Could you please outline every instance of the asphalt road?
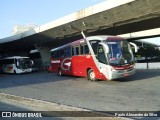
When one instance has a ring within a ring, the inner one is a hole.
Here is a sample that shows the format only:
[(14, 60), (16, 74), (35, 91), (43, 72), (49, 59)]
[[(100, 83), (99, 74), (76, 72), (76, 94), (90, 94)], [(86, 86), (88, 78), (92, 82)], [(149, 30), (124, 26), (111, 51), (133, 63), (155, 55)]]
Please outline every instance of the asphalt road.
[(65, 76), (61, 77), (56, 74), (52, 73), (42, 72), (37, 72), (30, 74), (15, 75), (5, 74), (0, 74), (0, 92), (31, 98), (54, 102), (66, 105), (78, 107), (85, 108), (93, 110), (106, 111), (160, 111), (160, 70), (137, 70), (136, 74), (127, 78), (122, 78), (117, 80), (111, 81), (105, 81), (91, 82), (86, 80), (85, 78), (69, 76)]

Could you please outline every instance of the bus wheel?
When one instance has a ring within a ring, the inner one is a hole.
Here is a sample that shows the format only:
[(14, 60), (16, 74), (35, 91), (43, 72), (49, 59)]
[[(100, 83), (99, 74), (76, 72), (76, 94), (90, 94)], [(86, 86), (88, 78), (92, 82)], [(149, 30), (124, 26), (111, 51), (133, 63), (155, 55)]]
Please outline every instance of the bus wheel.
[(96, 77), (95, 79), (95, 74), (93, 70), (91, 69), (89, 69), (88, 72), (87, 79), (93, 81), (97, 81)]
[(61, 77), (63, 75), (61, 69), (59, 68), (58, 71), (58, 73)]

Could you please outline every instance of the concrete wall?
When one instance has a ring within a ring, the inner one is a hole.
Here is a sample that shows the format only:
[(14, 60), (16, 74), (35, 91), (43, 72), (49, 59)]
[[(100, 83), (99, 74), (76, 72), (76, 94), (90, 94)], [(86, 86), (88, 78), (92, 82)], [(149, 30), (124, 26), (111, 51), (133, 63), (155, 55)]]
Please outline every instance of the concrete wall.
[[(160, 62), (155, 62), (157, 63), (148, 63), (148, 69), (160, 69)], [(136, 63), (136, 69), (147, 69), (147, 63)]]

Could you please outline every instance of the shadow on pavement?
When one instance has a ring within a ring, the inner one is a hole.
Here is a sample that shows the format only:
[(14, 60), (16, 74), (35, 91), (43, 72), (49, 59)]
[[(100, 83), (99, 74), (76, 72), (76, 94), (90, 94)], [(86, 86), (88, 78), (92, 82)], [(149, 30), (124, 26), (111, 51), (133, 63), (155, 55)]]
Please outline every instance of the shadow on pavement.
[(128, 82), (140, 80), (150, 80), (150, 78), (155, 78), (156, 80), (156, 77), (160, 76), (160, 70), (159, 69), (155, 70), (156, 69), (150, 70), (152, 69), (148, 70), (136, 70), (136, 73), (133, 75), (123, 78), (112, 80), (115, 81), (119, 82), (117, 81), (122, 82)]
[(11, 87), (22, 86), (35, 84), (46, 83), (51, 82), (51, 83), (59, 81), (63, 81), (68, 80), (73, 78), (69, 76), (62, 77), (55, 73), (48, 73), (45, 71), (42, 72), (38, 72), (25, 74), (16, 75), (10, 74), (1, 74), (0, 77), (0, 89), (5, 88), (9, 88)]

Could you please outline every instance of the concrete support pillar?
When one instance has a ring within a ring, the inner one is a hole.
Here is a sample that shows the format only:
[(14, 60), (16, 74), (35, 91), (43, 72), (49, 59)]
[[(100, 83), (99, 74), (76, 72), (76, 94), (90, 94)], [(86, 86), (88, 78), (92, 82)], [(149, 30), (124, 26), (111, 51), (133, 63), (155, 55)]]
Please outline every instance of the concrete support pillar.
[(50, 48), (41, 46), (42, 45), (35, 45), (35, 46), (40, 53), (43, 65), (42, 65), (44, 68), (50, 64)]

